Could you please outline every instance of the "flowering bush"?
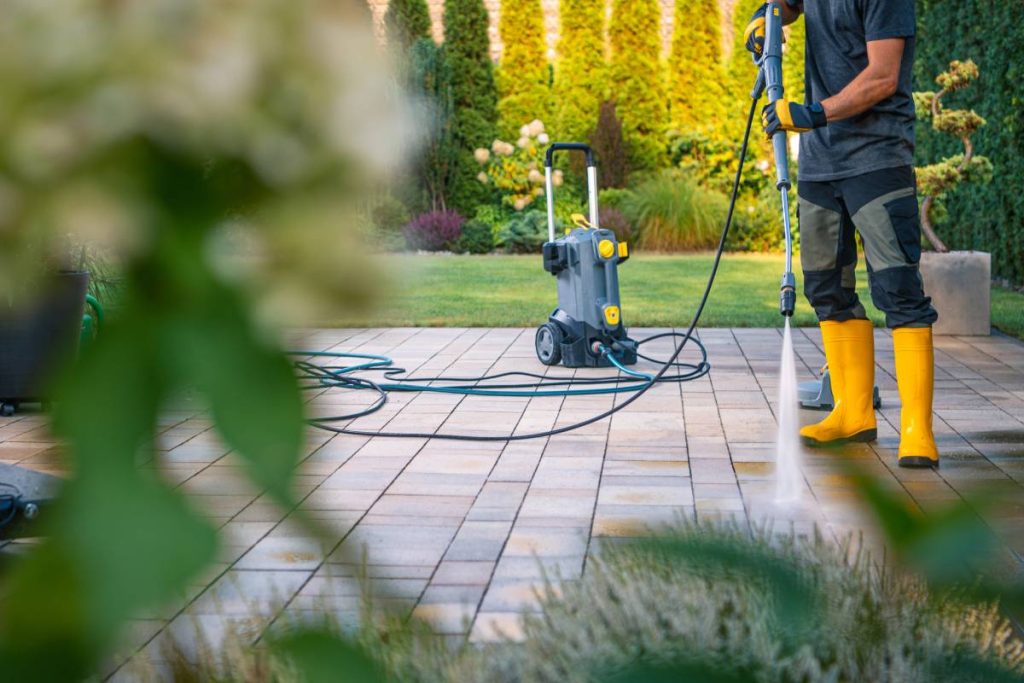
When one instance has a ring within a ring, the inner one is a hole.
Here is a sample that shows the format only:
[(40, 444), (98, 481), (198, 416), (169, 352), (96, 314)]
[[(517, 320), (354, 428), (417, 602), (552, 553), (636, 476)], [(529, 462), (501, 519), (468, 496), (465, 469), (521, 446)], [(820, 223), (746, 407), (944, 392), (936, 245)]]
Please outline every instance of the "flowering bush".
[[(544, 194), (544, 182), (543, 163), (545, 151), (550, 140), (543, 123), (538, 119), (520, 128), (520, 137), (514, 145), (496, 138), (489, 149), (478, 148), (473, 155), (482, 168), (477, 178), (481, 183), (493, 186), (501, 196), (502, 202), (520, 212)], [(553, 173), (553, 182), (557, 187), (563, 184), (563, 173), (557, 170)]]
[(421, 214), (412, 220), (404, 229), (404, 233), (408, 247), (414, 250), (437, 251), (449, 249), (460, 237), (465, 218), (454, 210), (428, 212)]

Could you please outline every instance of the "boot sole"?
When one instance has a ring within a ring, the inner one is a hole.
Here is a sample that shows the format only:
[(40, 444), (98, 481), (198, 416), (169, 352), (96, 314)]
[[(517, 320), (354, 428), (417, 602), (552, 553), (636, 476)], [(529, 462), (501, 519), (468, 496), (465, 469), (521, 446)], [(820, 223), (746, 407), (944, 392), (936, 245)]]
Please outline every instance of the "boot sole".
[(813, 438), (801, 435), (800, 439), (803, 444), (811, 447), (822, 448), (835, 447), (850, 443), (868, 443), (877, 440), (877, 429), (868, 429), (851, 436), (829, 441), (820, 441)]
[(903, 468), (922, 469), (939, 469), (939, 461), (925, 456), (905, 456), (898, 459), (898, 465)]

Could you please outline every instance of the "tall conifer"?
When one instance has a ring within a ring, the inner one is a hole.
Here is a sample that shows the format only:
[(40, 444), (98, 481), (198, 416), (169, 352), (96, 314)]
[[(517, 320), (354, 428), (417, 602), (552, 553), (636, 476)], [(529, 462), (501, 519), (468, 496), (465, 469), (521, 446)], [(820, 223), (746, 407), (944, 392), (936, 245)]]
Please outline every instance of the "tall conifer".
[(596, 127), (601, 103), (607, 88), (607, 67), (605, 59), (605, 0), (561, 0), (560, 5), (561, 27), (554, 84), (555, 110), (553, 133), (562, 139), (578, 141), (585, 140)]
[(498, 89), (500, 97), (498, 105), (500, 129), (503, 135), (515, 137), (521, 126), (537, 118), (549, 124), (551, 109), (550, 68), (548, 62), (543, 23), (543, 14), (540, 0), (506, 0), (500, 5), (499, 32), (503, 46), (498, 72)]

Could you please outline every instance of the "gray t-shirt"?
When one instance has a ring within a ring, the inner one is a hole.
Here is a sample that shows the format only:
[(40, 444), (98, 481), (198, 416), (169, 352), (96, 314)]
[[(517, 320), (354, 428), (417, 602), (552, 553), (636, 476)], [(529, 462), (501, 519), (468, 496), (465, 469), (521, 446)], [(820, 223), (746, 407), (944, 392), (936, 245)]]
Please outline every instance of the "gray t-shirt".
[(805, 0), (802, 4), (806, 23), (805, 88), (807, 103), (819, 102), (838, 93), (868, 66), (866, 42), (890, 38), (906, 38), (897, 92), (860, 115), (800, 135), (799, 177), (805, 181), (826, 181), (851, 177), (882, 169), (913, 164), (915, 110), (912, 95), (912, 70), (914, 54), (915, 17), (914, 0)]

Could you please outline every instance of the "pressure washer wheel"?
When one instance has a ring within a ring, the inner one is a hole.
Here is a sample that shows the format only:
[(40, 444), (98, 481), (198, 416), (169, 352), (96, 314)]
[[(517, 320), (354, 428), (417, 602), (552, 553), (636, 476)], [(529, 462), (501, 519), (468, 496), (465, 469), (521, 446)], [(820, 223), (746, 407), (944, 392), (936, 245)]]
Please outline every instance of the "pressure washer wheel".
[(535, 350), (538, 358), (543, 364), (551, 366), (558, 365), (561, 361), (561, 344), (563, 340), (563, 335), (561, 330), (556, 324), (549, 322), (538, 327), (535, 337)]
[(0, 416), (8, 417), (13, 416), (16, 410), (16, 406), (12, 403), (5, 403), (0, 403)]

